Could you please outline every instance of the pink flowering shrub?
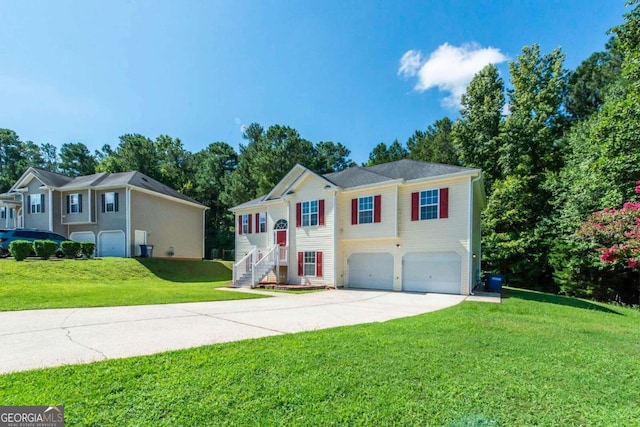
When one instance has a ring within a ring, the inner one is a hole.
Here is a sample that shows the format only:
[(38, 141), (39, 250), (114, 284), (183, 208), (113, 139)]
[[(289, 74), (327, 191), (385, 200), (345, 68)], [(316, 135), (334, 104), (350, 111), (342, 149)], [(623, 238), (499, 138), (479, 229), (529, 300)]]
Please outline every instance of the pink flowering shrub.
[[(598, 250), (601, 254), (600, 258), (605, 262), (614, 263), (623, 263), (630, 268), (640, 268), (640, 202), (626, 202), (621, 209), (606, 209), (593, 213), (582, 225), (577, 235), (600, 246)], [(640, 194), (640, 181), (636, 181), (635, 193)]]

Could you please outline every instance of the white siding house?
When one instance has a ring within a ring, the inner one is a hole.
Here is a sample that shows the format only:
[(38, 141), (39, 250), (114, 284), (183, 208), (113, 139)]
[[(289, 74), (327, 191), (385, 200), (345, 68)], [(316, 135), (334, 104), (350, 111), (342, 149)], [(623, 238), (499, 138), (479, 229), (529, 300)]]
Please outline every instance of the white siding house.
[(251, 286), (265, 280), (285, 283), (385, 290), (469, 294), (480, 279), (480, 212), (486, 203), (480, 170), (408, 160), (363, 168), (355, 167), (339, 172), (321, 176), (299, 165), (295, 166), (269, 194), (232, 208), (236, 216), (236, 264), (234, 268), (234, 283), (238, 286)]

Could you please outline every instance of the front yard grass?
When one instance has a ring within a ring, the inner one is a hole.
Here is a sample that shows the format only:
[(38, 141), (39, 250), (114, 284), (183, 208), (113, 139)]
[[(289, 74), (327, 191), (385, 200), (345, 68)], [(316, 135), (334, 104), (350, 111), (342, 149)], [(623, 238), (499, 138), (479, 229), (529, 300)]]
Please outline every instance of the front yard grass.
[(31, 259), (24, 261), (0, 260), (0, 311), (53, 308), (116, 306), (209, 301), (255, 298), (262, 296), (245, 293), (216, 290), (231, 283), (231, 264), (227, 262), (182, 260), (105, 258), (92, 260), (54, 260), (46, 261)]
[(491, 426), (639, 425), (640, 416), (638, 401), (640, 354), (640, 313), (636, 310), (601, 305), (578, 300), (511, 289), (503, 304), (466, 302), (446, 310), (393, 321), (258, 339), (134, 358), (26, 372), (0, 376), (0, 401), (4, 405), (37, 405), (64, 404), (68, 425), (359, 425), (392, 426), (402, 425)]

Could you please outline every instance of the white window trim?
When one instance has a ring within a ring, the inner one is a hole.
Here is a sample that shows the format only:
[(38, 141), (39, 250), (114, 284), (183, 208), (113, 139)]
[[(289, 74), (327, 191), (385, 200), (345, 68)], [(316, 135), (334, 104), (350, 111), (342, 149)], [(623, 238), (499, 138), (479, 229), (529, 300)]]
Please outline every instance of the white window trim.
[[(314, 227), (319, 225), (319, 200), (315, 199), (317, 200), (313, 200), (302, 202), (301, 207), (301, 225), (304, 227)], [(315, 213), (312, 209), (312, 205), (315, 201)], [(308, 207), (308, 213), (304, 213), (306, 204)], [(312, 220), (315, 214), (315, 225)], [(308, 223), (305, 225), (305, 218), (307, 218)]]
[[(115, 207), (115, 192), (106, 192), (105, 195), (105, 213), (107, 213), (116, 212)], [(109, 197), (111, 197), (111, 201), (109, 201)], [(111, 210), (109, 207), (111, 204)]]
[[(30, 213), (33, 214), (38, 214), (42, 213), (42, 194), (31, 194), (30, 197)], [(38, 207), (35, 210), (34, 207)]]
[(266, 212), (259, 212), (259, 221), (257, 233), (265, 233), (267, 230), (267, 217)]
[[(79, 193), (69, 194), (69, 214), (75, 214), (79, 213), (80, 208), (79, 199)], [(106, 208), (106, 202), (105, 204), (105, 210)], [(74, 201), (74, 196), (75, 198), (75, 204)], [(74, 205), (75, 207), (75, 212), (74, 209)]]
[[(306, 277), (316, 277), (317, 273), (317, 252), (315, 251), (303, 251), (303, 275)], [(313, 274), (306, 274), (306, 270), (308, 265), (313, 265)], [(307, 254), (313, 254), (313, 263), (309, 262), (307, 262)]]
[[(428, 190), (423, 190), (419, 192), (419, 202), (418, 206), (419, 214), (419, 220), (425, 220), (440, 219), (440, 200), (441, 202), (440, 193), (440, 189), (426, 189)], [(422, 204), (422, 194), (428, 192), (432, 192), (435, 191), (437, 195), (437, 203), (428, 203)], [(432, 218), (423, 218), (422, 213), (422, 208), (430, 206), (436, 206), (436, 216)]]
[(243, 214), (242, 217), (242, 234), (248, 234), (249, 216), (248, 214)]
[[(369, 195), (371, 196), (366, 196), (358, 197), (357, 201), (358, 205), (358, 224), (370, 224), (374, 223), (374, 209), (375, 199), (373, 195)], [(371, 199), (371, 208), (369, 209), (361, 209), (361, 205), (360, 203), (361, 199)], [(365, 222), (361, 221), (361, 213), (365, 213), (366, 212), (370, 212), (371, 214), (371, 220), (367, 222)]]

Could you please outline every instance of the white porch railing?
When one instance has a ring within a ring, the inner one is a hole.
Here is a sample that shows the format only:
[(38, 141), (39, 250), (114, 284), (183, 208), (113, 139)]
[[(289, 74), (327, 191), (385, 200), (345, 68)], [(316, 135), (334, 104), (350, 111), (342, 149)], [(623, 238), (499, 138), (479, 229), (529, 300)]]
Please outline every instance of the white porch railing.
[(280, 265), (287, 265), (288, 261), (288, 246), (278, 246), (278, 260)]
[(253, 274), (254, 259), (257, 252), (257, 248), (255, 245), (252, 250), (246, 255), (236, 263), (233, 266), (232, 278), (232, 282), (235, 286), (236, 282), (248, 273), (250, 272)]
[(233, 266), (233, 285), (238, 287), (247, 286), (254, 287), (275, 268), (276, 280), (278, 284), (280, 280), (280, 265), (287, 265), (288, 246), (283, 247), (276, 244), (267, 249), (266, 252), (259, 251), (256, 246)]

